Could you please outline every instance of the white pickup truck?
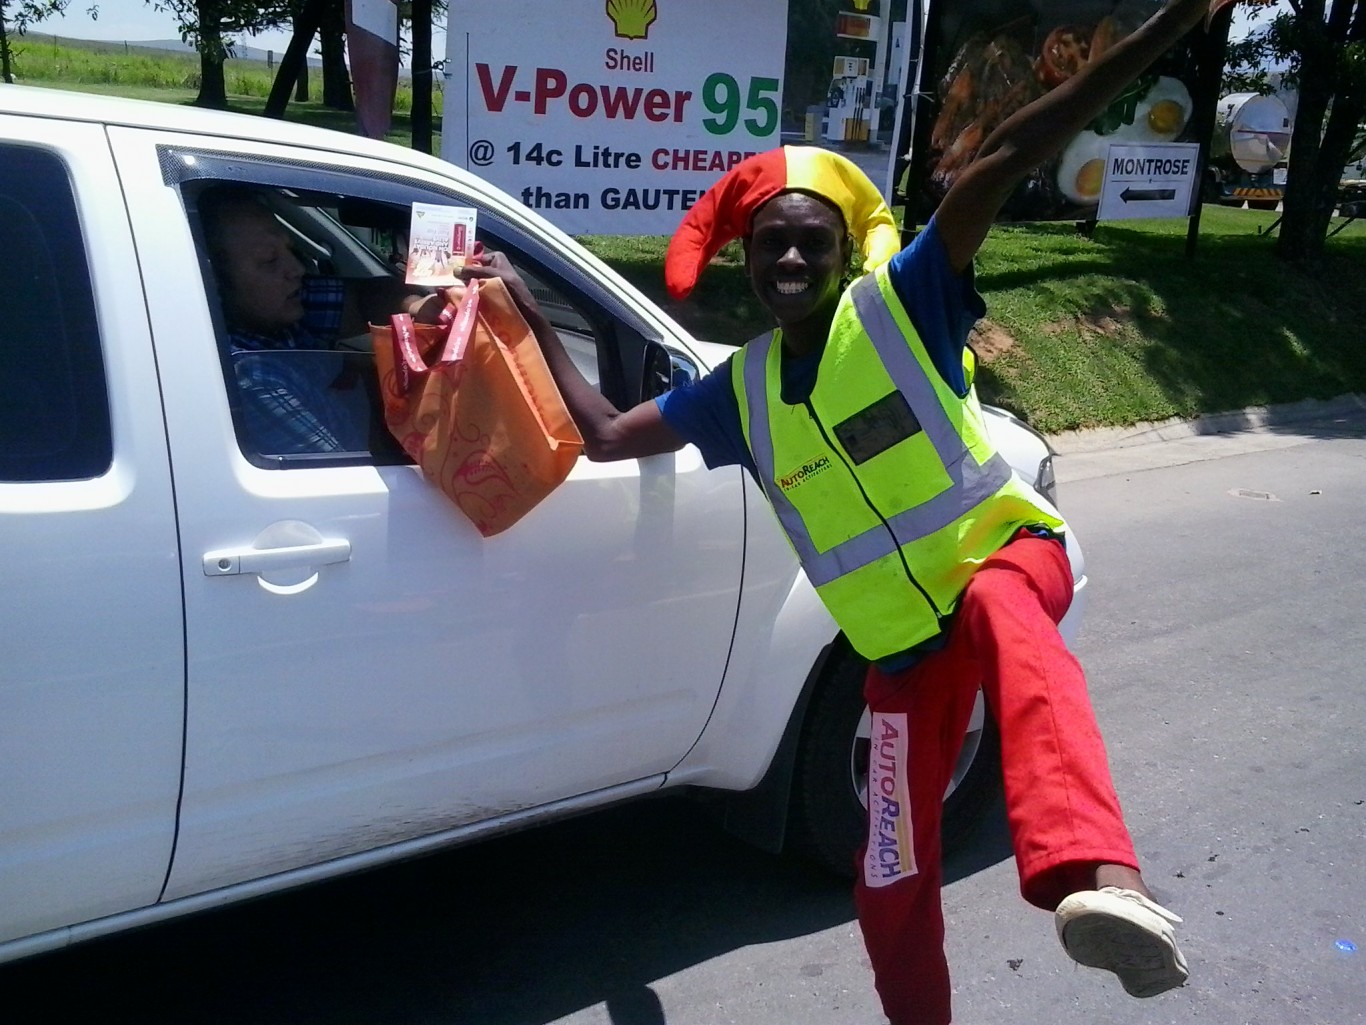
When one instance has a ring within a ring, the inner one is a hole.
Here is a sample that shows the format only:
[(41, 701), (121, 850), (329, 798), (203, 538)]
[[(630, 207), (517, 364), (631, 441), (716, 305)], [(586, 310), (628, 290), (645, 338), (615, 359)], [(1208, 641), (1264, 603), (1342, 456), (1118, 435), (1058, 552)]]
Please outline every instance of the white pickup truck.
[[(258, 450), (247, 436), (196, 200), (205, 187), (231, 181), (267, 199), (311, 272), (360, 281), (395, 274), (387, 253), (416, 201), (477, 207), (479, 236), (521, 267), (586, 372), (622, 407), (714, 366), (731, 350), (697, 341), (570, 238), (504, 194), (443, 161), (391, 146), (276, 121), (0, 85), (0, 730), (0, 960), (677, 786), (714, 793), (727, 826), (773, 849), (787, 842), (851, 872), (867, 743), (858, 686), (862, 670), (802, 575), (753, 482), (739, 469), (708, 471), (696, 450), (610, 465), (581, 460), (561, 489), (505, 534), (486, 540), (391, 445), (365, 401), (367, 448), (287, 455)], [(996, 785), (990, 718), (977, 714), (950, 797), (950, 828), (963, 824)], [(991, 411), (992, 432), (1019, 473), (1042, 490), (1052, 486), (1048, 447), (1018, 421)], [(367, 361), (365, 336), (338, 341), (348, 361)], [(1077, 586), (1085, 586), (1079, 549), (1070, 544)]]

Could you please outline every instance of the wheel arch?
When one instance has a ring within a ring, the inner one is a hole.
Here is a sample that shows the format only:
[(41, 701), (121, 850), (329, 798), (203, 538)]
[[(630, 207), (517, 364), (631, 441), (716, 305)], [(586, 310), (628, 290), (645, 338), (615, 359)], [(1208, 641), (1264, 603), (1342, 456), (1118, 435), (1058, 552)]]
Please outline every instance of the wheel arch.
[(752, 789), (726, 794), (721, 811), (721, 824), (730, 834), (762, 850), (778, 854), (785, 849), (792, 815), (793, 784), (798, 753), (813, 695), (845, 657), (854, 654), (841, 633), (825, 647), (806, 678), (791, 711), (776, 752), (760, 782)]
[(813, 693), (837, 654), (848, 649), (848, 645), (776, 529), (771, 552), (759, 553), (755, 563), (769, 565), (772, 575), (755, 573), (741, 600), (732, 654), (715, 708), (696, 744), (669, 775), (669, 785), (691, 787), (719, 814), (729, 832), (762, 849), (776, 853), (783, 845), (796, 746)]

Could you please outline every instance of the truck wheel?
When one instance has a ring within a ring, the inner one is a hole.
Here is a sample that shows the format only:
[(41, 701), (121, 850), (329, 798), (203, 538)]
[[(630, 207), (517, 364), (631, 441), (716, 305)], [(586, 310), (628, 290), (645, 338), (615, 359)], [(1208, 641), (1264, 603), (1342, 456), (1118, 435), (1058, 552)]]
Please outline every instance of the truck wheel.
[[(862, 684), (867, 663), (848, 652), (827, 672), (811, 702), (798, 751), (793, 790), (793, 823), (800, 848), (823, 867), (850, 878), (855, 873), (857, 854), (865, 836), (870, 717), (862, 698)], [(963, 841), (1002, 789), (999, 734), (980, 692), (946, 797), (941, 833), (946, 854)]]

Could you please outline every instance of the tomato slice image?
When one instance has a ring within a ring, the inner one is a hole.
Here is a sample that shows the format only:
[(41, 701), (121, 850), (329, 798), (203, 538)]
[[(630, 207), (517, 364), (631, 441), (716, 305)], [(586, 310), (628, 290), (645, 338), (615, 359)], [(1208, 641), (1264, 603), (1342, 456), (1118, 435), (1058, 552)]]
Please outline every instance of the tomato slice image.
[(1036, 65), (1039, 78), (1046, 87), (1051, 88), (1060, 84), (1078, 72), (1088, 62), (1090, 47), (1090, 31), (1082, 26), (1065, 25), (1053, 29), (1045, 39)]

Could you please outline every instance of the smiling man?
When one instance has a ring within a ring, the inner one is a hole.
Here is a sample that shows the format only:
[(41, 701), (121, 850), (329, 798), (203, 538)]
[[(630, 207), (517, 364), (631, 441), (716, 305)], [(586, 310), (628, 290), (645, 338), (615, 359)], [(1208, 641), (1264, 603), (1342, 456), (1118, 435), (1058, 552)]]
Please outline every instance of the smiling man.
[(752, 290), (777, 323), (702, 380), (621, 413), (582, 379), (520, 279), (499, 254), (465, 269), (467, 277), (502, 276), (533, 327), (593, 460), (635, 458), (696, 444), (709, 466), (743, 465), (762, 487), (809, 578), (850, 644), (871, 663), (864, 686), (876, 747), (869, 767), (869, 830), (856, 885), (856, 903), (879, 994), (891, 1025), (946, 1025), (952, 1017), (941, 905), (940, 824), (942, 801), (980, 684), (1000, 727), (1007, 809), (1023, 897), (1054, 914), (1056, 933), (1074, 961), (1113, 972), (1130, 995), (1149, 997), (1183, 985), (1189, 973), (1171, 927), (1181, 920), (1156, 903), (1144, 883), (1115, 792), (1082, 671), (1056, 629), (1074, 594), (1064, 522), (1053, 505), (1018, 478), (994, 448), (971, 384), (967, 333), (986, 308), (974, 285), (972, 262), (1010, 191), (1034, 168), (1053, 156), (1208, 12), (1211, 0), (1170, 0), (1149, 21), (999, 125), (956, 179), (924, 231), (904, 250), (889, 212), (872, 184), (851, 161), (826, 150), (789, 146), (747, 159), (723, 176), (686, 215), (670, 245), (664, 273), (671, 293), (681, 300), (725, 243), (740, 237)]

